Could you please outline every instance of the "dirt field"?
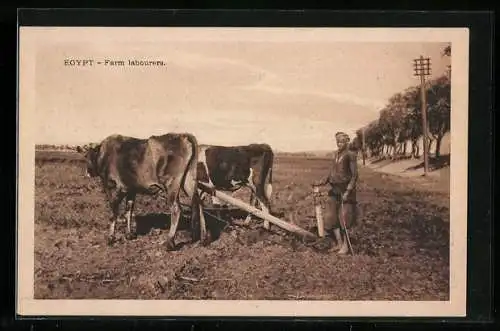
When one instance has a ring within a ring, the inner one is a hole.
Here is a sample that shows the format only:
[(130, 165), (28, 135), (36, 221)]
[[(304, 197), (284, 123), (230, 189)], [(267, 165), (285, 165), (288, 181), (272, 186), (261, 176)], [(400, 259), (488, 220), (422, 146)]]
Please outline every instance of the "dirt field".
[[(220, 230), (220, 235), (211, 245), (204, 247), (190, 243), (189, 231), (181, 230), (176, 241), (185, 243), (178, 251), (169, 252), (162, 246), (168, 226), (163, 199), (139, 196), (136, 205), (138, 239), (131, 241), (121, 240), (112, 247), (106, 246), (105, 239), (110, 213), (98, 182), (84, 177), (84, 167), (77, 155), (64, 152), (37, 152), (36, 170), (35, 251), (35, 299), (105, 299), (268, 299), (291, 300), (301, 299), (334, 300), (449, 300), (449, 190), (438, 185), (425, 185), (418, 180), (393, 176), (360, 167), (358, 198), (362, 213), (358, 224), (350, 233), (356, 256), (339, 256), (328, 250), (315, 249), (280, 230), (264, 231), (257, 220), (248, 228), (211, 221), (211, 227)], [(313, 232), (315, 224), (312, 197), (307, 194), (313, 181), (326, 172), (327, 160), (292, 157), (277, 157), (275, 161), (273, 203), (277, 211), (283, 213), (285, 218)], [(124, 224), (117, 224), (118, 237), (123, 237)]]

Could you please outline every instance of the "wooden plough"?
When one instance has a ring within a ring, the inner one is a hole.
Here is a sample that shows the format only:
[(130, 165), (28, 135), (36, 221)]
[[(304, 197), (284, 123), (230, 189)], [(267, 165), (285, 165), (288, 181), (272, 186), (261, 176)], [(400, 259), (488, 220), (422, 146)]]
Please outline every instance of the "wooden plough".
[(319, 238), (314, 234), (299, 227), (291, 223), (282, 220), (270, 214), (264, 212), (246, 203), (227, 194), (221, 192), (212, 188), (206, 183), (198, 181), (198, 185), (201, 190), (207, 193), (215, 196), (220, 199), (252, 214), (264, 220), (274, 224), (283, 229), (296, 234), (301, 235), (305, 237), (313, 239)]

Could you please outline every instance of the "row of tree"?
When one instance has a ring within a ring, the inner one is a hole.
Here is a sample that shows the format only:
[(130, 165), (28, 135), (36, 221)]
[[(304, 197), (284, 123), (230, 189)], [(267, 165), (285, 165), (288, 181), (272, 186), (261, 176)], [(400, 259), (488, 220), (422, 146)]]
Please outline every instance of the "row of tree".
[(68, 145), (64, 145), (46, 144), (37, 144), (35, 147), (36, 150), (74, 150), (75, 148), (74, 146)]
[[(380, 156), (386, 156), (395, 157), (399, 155), (410, 155), (418, 158), (420, 154), (419, 141), (423, 136), (421, 104), (421, 91), (420, 86), (412, 86), (392, 96), (385, 107), (380, 110), (379, 118), (356, 131), (356, 136), (353, 141), (353, 148), (360, 148), (364, 139), (365, 146), (364, 151), (367, 155), (375, 157)], [(450, 112), (451, 72), (448, 73), (426, 82), (425, 87), (427, 110), (427, 118), (430, 144), (429, 151), (433, 146), (436, 158), (440, 156), (442, 138), (450, 131)], [(451, 47), (447, 46), (443, 51), (443, 56), (451, 56)]]

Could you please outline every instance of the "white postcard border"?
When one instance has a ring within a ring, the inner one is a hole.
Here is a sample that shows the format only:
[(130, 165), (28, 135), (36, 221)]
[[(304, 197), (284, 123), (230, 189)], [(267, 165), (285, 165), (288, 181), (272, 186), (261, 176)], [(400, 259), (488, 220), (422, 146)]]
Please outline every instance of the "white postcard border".
[[(35, 146), (34, 127), (35, 97), (34, 89), (36, 45), (57, 35), (58, 41), (71, 40), (77, 33), (81, 42), (99, 33), (102, 42), (115, 38), (139, 39), (146, 42), (168, 41), (169, 34), (164, 31), (184, 29), (194, 40), (206, 40), (222, 38), (233, 40), (240, 38), (269, 38), (278, 41), (285, 40), (283, 32), (291, 28), (116, 28), (80, 27), (20, 27), (19, 40), (19, 161), (17, 240), (17, 313), (24, 316), (41, 315), (146, 316), (251, 316), (328, 317), (341, 316), (352, 317), (371, 316), (375, 317), (390, 316), (465, 316), (466, 306), (467, 213), (468, 75), (469, 32), (467, 28), (296, 28), (297, 32), (306, 31), (301, 36), (306, 39), (358, 42), (452, 42), (452, 66), (453, 70), (451, 99), (452, 105), (451, 119), (450, 220), (450, 301), (262, 301), (130, 300), (34, 300), (34, 186)], [(86, 30), (91, 33), (78, 33)]]

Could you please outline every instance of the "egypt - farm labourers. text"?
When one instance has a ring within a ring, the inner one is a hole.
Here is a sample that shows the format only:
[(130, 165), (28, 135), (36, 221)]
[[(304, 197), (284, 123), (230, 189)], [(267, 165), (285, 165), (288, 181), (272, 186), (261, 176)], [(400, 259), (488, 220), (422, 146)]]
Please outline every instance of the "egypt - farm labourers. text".
[(67, 66), (77, 67), (106, 66), (114, 67), (119, 66), (145, 66), (162, 67), (167, 65), (167, 62), (163, 60), (148, 60), (128, 59), (124, 60), (118, 59), (104, 59), (100, 60), (94, 59), (64, 59), (64, 65)]

